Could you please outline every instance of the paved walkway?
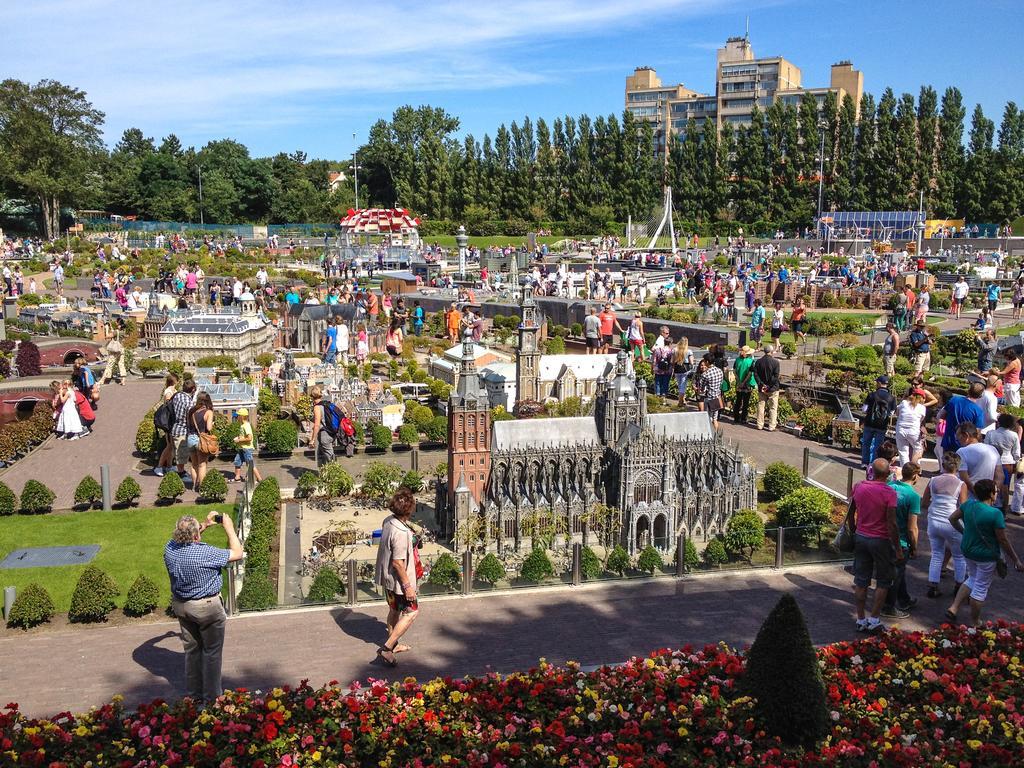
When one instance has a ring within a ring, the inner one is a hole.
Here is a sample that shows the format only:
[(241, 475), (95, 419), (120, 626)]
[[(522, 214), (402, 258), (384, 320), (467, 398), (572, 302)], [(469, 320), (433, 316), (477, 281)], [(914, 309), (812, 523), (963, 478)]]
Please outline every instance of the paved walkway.
[[(791, 591), (803, 607), (814, 642), (821, 644), (853, 637), (850, 577), (840, 564), (780, 571), (761, 570), (521, 592), (466, 598), (425, 599), (420, 619), (406, 639), (414, 648), (394, 671), (375, 661), (375, 649), (384, 637), (384, 606), (375, 604), (240, 616), (229, 621), (224, 658), (224, 686), (266, 688), (307, 678), (315, 685), (334, 679), (345, 683), (370, 677), (399, 680), (408, 675), (420, 678), (527, 669), (542, 657), (557, 663), (573, 658), (588, 666), (616, 662), (663, 647), (724, 642), (738, 646), (749, 644), (779, 595)], [(36, 633), (7, 632), (0, 636), (0, 701), (18, 701), (28, 714), (50, 715), (63, 710), (79, 711), (104, 702), (119, 692), (130, 702), (180, 695), (183, 683), (183, 656), (176, 623), (163, 622), (122, 627), (87, 627)], [(927, 554), (910, 563), (911, 591), (921, 599), (911, 618), (898, 622), (901, 629), (927, 629), (938, 625), (949, 598), (930, 600), (923, 597)], [(1014, 574), (992, 586), (987, 617), (1019, 620), (1024, 612), (1022, 577)], [(1010, 533), (1018, 549), (1024, 548), (1024, 524), (1013, 518)]]

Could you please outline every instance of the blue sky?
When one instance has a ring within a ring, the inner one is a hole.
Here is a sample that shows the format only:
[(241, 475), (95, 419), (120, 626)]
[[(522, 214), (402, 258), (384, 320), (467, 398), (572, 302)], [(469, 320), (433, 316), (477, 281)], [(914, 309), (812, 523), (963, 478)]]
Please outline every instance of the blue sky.
[(82, 88), (107, 116), (107, 140), (112, 144), (125, 128), (136, 126), (157, 139), (174, 131), (187, 146), (229, 136), (247, 144), (256, 156), (301, 149), (313, 157), (346, 158), (374, 122), (404, 103), (442, 106), (461, 120), (461, 132), (492, 133), (501, 122), (566, 114), (621, 112), (625, 77), (638, 65), (655, 66), (664, 82), (681, 82), (700, 91), (713, 91), (715, 50), (729, 36), (743, 34), (748, 16), (752, 43), (757, 56), (782, 55), (801, 67), (805, 86), (827, 85), (830, 63), (847, 58), (865, 73), (865, 90), (877, 94), (886, 86), (917, 93), (921, 84), (960, 87), (969, 111), (979, 102), (997, 124), (1006, 100), (1024, 103), (1022, 38), (1024, 0), (888, 0), (772, 0), (740, 2), (736, 0), (503, 0), (499, 3), (438, 0), (432, 2), (292, 0), (137, 2), (106, 0), (6, 0), (0, 3), (0, 54), (3, 76), (33, 81), (49, 77)]

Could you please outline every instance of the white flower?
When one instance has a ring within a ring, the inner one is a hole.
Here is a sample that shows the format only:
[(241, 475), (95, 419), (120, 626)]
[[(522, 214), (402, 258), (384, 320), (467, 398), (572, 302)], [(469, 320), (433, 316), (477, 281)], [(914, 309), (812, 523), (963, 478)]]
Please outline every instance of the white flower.
[(861, 658), (859, 654), (851, 657), (851, 663), (855, 665), (861, 665), (863, 662), (862, 656)]
[(945, 649), (947, 649), (953, 646), (953, 644), (950, 640), (946, 639), (943, 639), (941, 643), (941, 647)]
[(831, 713), (831, 717), (833, 721), (838, 721), (840, 718), (840, 713), (837, 711), (832, 711)]

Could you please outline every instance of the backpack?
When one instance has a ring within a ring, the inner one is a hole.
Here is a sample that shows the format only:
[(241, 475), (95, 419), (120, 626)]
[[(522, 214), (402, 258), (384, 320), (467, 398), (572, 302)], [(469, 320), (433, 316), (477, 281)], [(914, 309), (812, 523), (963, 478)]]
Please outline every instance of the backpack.
[(867, 415), (867, 421), (870, 426), (880, 428), (886, 426), (890, 417), (890, 411), (886, 402), (880, 397), (873, 397)]
[(170, 400), (162, 403), (156, 410), (153, 417), (154, 427), (159, 430), (169, 433), (175, 424), (174, 410)]
[(355, 435), (355, 431), (353, 423), (348, 416), (344, 416), (341, 421), (341, 427), (342, 431), (346, 437), (351, 437)]
[(331, 436), (336, 436), (340, 428), (343, 416), (337, 406), (332, 402), (322, 402), (323, 414), (322, 428), (326, 430)]

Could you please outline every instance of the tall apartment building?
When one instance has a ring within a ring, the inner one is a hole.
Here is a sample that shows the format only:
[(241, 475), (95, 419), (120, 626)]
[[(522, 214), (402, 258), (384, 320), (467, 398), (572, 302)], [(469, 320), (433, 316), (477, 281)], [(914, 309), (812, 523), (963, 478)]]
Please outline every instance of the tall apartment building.
[(858, 110), (863, 90), (863, 75), (846, 60), (832, 65), (830, 86), (818, 88), (803, 88), (800, 68), (783, 57), (756, 58), (748, 37), (729, 38), (717, 52), (716, 85), (714, 95), (702, 94), (680, 84), (665, 87), (652, 67), (639, 67), (626, 79), (625, 105), (637, 118), (654, 123), (658, 150), (663, 152), (666, 134), (677, 135), (684, 134), (688, 120), (693, 119), (697, 128), (702, 129), (705, 120), (714, 120), (719, 131), (726, 122), (738, 128), (750, 124), (752, 109), (756, 105), (763, 111), (776, 101), (797, 105), (805, 92), (814, 95), (820, 107), (829, 91), (835, 93), (840, 101), (846, 93), (851, 95)]

